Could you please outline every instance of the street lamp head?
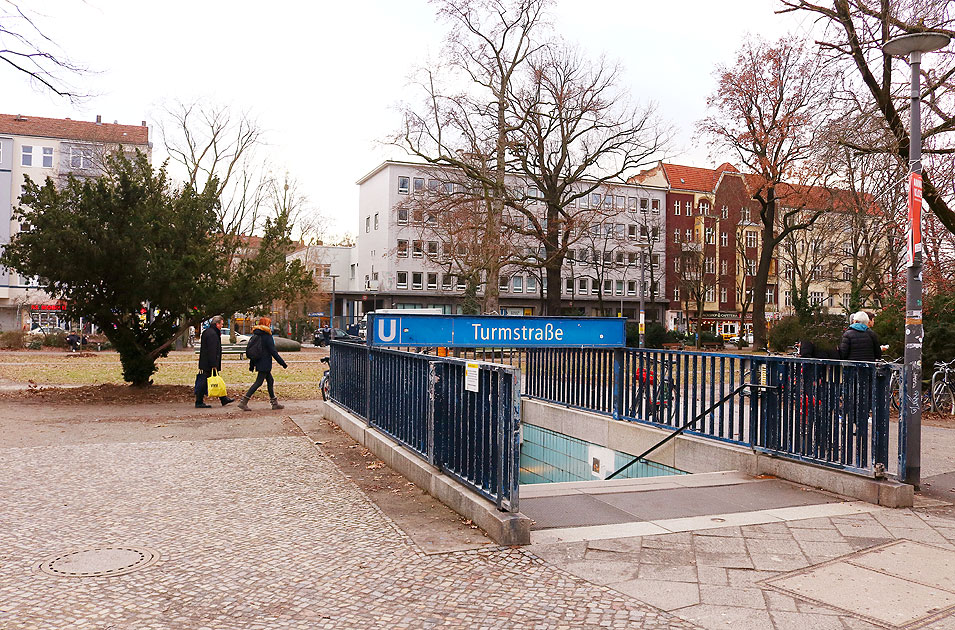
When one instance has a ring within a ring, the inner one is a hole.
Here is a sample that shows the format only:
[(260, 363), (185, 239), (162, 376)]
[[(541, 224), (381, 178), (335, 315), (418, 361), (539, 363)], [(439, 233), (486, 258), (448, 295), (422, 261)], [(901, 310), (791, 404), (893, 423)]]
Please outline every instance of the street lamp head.
[(935, 51), (946, 47), (950, 42), (950, 36), (944, 33), (934, 32), (924, 32), (920, 33), (914, 33), (898, 36), (891, 39), (883, 46), (883, 50), (890, 55), (895, 56), (907, 56), (911, 53), (916, 52), (923, 53)]

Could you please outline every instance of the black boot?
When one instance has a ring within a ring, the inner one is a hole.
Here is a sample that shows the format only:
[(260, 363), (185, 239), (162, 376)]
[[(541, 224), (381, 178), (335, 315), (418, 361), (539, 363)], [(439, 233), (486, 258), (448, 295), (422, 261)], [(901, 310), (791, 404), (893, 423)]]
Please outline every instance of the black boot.
[(235, 400), (226, 396), (219, 399), (222, 406), (225, 406), (233, 402), (235, 402)]
[(197, 399), (195, 405), (196, 408), (211, 408), (211, 405), (204, 403), (202, 399)]

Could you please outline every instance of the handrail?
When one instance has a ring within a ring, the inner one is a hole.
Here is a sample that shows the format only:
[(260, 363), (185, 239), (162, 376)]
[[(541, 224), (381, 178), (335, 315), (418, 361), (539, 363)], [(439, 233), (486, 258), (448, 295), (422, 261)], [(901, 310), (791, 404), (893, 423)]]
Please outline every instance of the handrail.
[(773, 390), (780, 389), (776, 386), (772, 386), (755, 383), (743, 383), (714, 403), (705, 410), (690, 420), (685, 423), (679, 428), (626, 464), (605, 478), (609, 480), (639, 461), (644, 459), (648, 455), (669, 441), (681, 434), (687, 429), (702, 419), (725, 402), (746, 388), (755, 388), (763, 390)]

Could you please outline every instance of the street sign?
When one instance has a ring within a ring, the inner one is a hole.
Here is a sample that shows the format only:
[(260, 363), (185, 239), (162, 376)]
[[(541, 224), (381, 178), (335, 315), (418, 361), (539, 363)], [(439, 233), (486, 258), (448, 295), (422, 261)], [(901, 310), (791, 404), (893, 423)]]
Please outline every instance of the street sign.
[(530, 347), (597, 347), (612, 348), (625, 346), (625, 318), (478, 316), (452, 315), (382, 314), (370, 313), (368, 344), (374, 346), (525, 348)]
[(916, 258), (921, 259), (922, 249), (921, 221), (922, 199), (922, 178), (921, 173), (911, 172), (909, 175), (908, 208), (907, 255), (907, 266), (912, 268), (916, 263)]

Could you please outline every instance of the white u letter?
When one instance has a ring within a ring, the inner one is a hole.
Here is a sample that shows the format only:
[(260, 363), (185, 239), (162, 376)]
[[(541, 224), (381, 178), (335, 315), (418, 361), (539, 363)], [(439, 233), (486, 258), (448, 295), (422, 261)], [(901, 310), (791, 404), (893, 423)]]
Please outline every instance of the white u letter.
[[(380, 341), (385, 342), (393, 341), (396, 337), (397, 329), (397, 321), (393, 318), (386, 319), (378, 319), (378, 336)], [(386, 335), (385, 330), (385, 324), (386, 320), (390, 325), (390, 333)]]

